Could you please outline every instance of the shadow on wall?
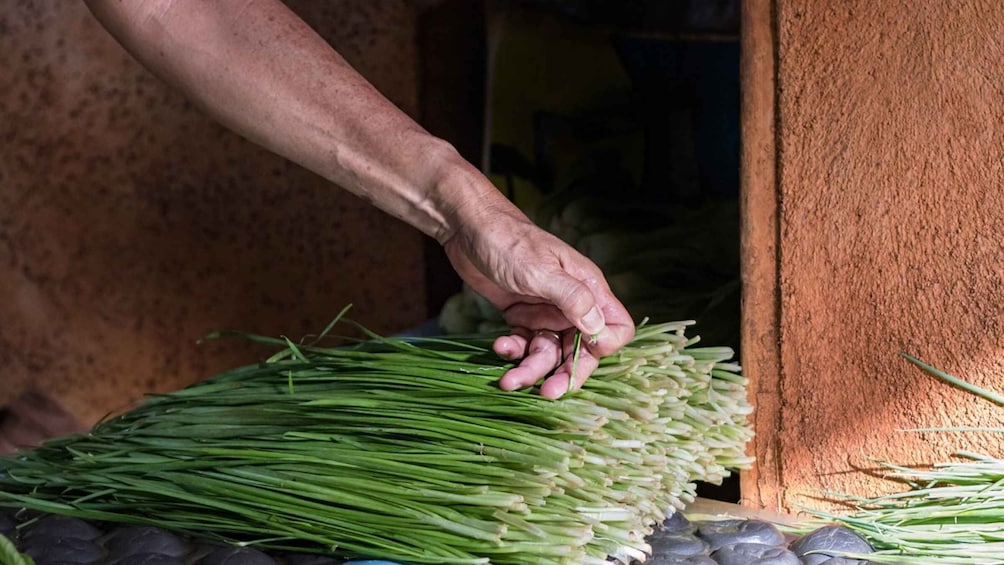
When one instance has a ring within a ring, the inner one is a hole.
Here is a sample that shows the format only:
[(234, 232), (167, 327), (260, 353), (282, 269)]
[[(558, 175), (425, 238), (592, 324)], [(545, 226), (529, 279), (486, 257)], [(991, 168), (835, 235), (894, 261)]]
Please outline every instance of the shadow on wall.
[(18, 396), (8, 406), (0, 407), (0, 455), (10, 454), (19, 449), (36, 447), (45, 439), (83, 431), (83, 426), (70, 414), (63, 409), (56, 401), (44, 394), (36, 391), (28, 391)]

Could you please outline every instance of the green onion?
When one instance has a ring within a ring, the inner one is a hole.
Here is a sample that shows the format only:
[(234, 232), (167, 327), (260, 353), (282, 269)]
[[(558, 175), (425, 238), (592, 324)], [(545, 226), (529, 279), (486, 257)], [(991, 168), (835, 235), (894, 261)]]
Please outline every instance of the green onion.
[(0, 535), (0, 564), (5, 565), (35, 565), (35, 562), (28, 556), (19, 553), (12, 542), (2, 535)]
[(90, 433), (51, 440), (39, 448), (0, 461), (0, 503), (94, 520), (154, 525), (188, 535), (259, 547), (397, 560), (405, 563), (602, 564), (610, 555), (624, 564), (649, 550), (643, 539), (666, 516), (695, 498), (695, 481), (719, 482), (733, 469), (750, 465), (744, 446), (751, 437), (745, 387), (729, 348), (689, 348), (697, 341), (684, 335), (688, 322), (640, 326), (633, 342), (616, 354), (601, 360), (599, 370), (581, 389), (553, 402), (532, 391), (502, 392), (495, 383), (513, 364), (491, 354), (491, 336), (411, 339), (387, 338), (367, 332), (368, 340), (345, 348), (250, 335), (244, 337), (279, 349), (265, 362), (235, 369), (174, 393), (152, 396), (140, 407), (96, 426)]
[[(818, 518), (842, 524), (856, 531), (870, 541), (877, 550), (874, 554), (852, 556), (874, 563), (892, 563), (900, 565), (999, 565), (1004, 559), (1004, 460), (991, 456), (961, 450), (955, 454), (961, 461), (936, 463), (929, 469), (910, 468), (881, 462), (888, 471), (886, 478), (907, 484), (908, 490), (882, 496), (868, 498), (834, 495), (837, 499), (853, 506), (856, 510), (850, 515), (811, 510)], [(954, 377), (908, 355), (901, 355), (936, 377), (983, 398), (999, 404), (1004, 403), (1004, 398)], [(914, 431), (987, 431), (1000, 433), (1000, 428), (920, 428)]]
[(566, 394), (573, 391), (575, 381), (574, 379), (577, 372), (579, 359), (580, 355), (582, 334), (577, 330), (574, 335), (572, 368), (570, 373), (566, 391)]
[(957, 378), (905, 353), (900, 353), (901, 356), (935, 376), (945, 381), (955, 385), (967, 391), (999, 405), (1004, 406), (1004, 397), (998, 394), (973, 385), (961, 379)]

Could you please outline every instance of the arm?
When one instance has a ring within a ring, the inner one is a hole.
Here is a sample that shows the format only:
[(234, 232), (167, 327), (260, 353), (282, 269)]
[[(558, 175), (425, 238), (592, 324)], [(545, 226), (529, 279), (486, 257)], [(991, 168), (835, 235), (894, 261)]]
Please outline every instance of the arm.
[[(562, 377), (567, 385), (569, 329), (576, 328), (598, 337), (581, 360), (575, 380), (579, 385), (595, 367), (599, 356), (615, 351), (633, 336), (633, 322), (612, 294), (597, 267), (561, 241), (536, 227), (483, 176), (447, 143), (429, 134), (380, 94), (307, 25), (278, 0), (86, 0), (90, 10), (121, 44), (150, 70), (197, 102), (209, 115), (250, 140), (313, 171), (441, 242), (462, 278), (504, 312), (515, 333), (496, 342), (496, 352), (512, 359), (525, 358), (522, 366), (503, 377), (503, 388), (528, 386), (558, 366), (544, 394), (558, 396)], [(558, 344), (531, 332), (544, 329), (560, 332)]]
[(492, 188), (464, 180), (478, 175), (448, 144), (428, 134), (378, 92), (310, 28), (281, 2), (270, 0), (88, 0), (90, 10), (121, 44), (151, 71), (190, 97), (214, 118), (246, 138), (327, 178), (442, 242), (453, 232), (457, 214), (450, 204), (465, 203)]

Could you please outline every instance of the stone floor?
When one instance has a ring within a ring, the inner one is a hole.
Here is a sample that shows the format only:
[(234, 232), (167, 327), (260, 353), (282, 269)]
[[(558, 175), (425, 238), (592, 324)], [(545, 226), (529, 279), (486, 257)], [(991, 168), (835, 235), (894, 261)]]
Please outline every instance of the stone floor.
[[(331, 557), (307, 554), (269, 553), (246, 547), (234, 547), (189, 540), (158, 528), (141, 526), (113, 525), (105, 527), (73, 518), (0, 509), (0, 533), (15, 541), (19, 550), (33, 558), (37, 565), (344, 565), (344, 561)], [(859, 565), (866, 562), (835, 557), (831, 550), (871, 552), (867, 542), (848, 530), (836, 527), (824, 527), (799, 539), (784, 535), (772, 523), (754, 519), (734, 519), (690, 522), (678, 512), (648, 539), (653, 551), (645, 565)], [(377, 561), (356, 561), (345, 565), (394, 565)]]

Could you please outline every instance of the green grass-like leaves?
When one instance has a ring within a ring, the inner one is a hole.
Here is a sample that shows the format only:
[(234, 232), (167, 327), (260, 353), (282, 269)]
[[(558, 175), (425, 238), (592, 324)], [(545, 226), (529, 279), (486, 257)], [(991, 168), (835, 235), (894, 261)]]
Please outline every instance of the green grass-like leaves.
[(648, 550), (643, 539), (653, 525), (694, 497), (694, 480), (718, 482), (733, 468), (750, 464), (743, 450), (750, 436), (745, 387), (729, 348), (696, 348), (684, 334), (687, 322), (640, 327), (632, 344), (604, 360), (583, 389), (553, 402), (531, 391), (503, 392), (494, 383), (512, 364), (491, 354), (491, 337), (385, 338), (366, 331), (367, 339), (350, 347), (326, 347), (319, 344), (334, 324), (312, 342), (248, 335), (243, 337), (278, 349), (266, 362), (233, 369), (185, 389), (149, 398), (141, 407), (101, 423), (88, 433), (52, 440), (39, 448), (0, 461), (0, 503), (94, 520), (155, 525), (189, 535), (263, 547), (397, 560), (405, 563), (602, 564), (611, 555), (625, 563)]

